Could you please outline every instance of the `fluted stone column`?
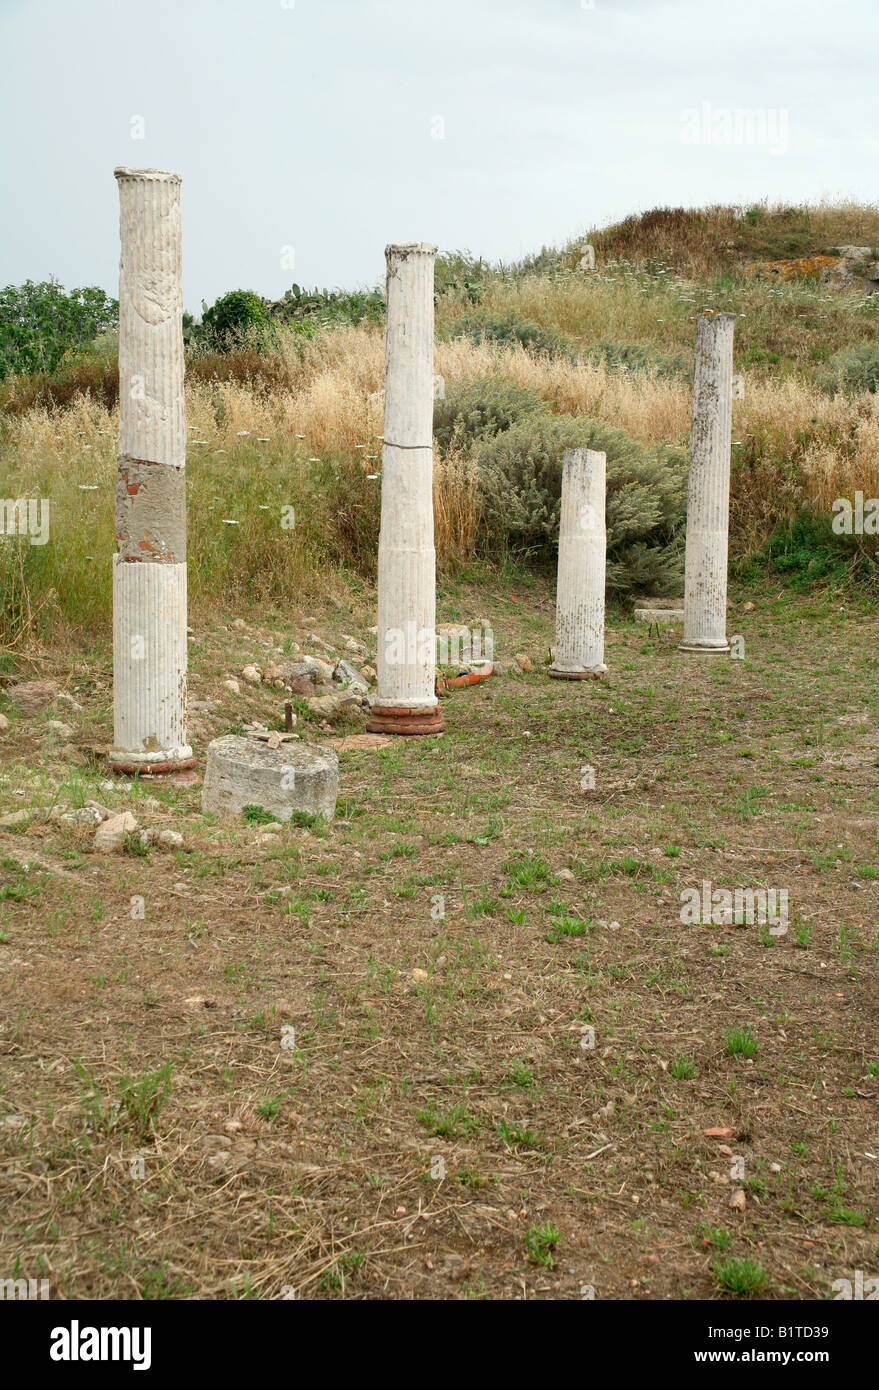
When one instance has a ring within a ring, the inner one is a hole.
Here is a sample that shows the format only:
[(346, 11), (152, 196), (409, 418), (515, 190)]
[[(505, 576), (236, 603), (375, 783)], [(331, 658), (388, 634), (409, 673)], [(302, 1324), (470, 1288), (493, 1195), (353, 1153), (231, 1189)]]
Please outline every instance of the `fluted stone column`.
[(726, 630), (732, 391), (733, 334), (734, 314), (700, 315), (697, 321), (691, 431), (685, 563), (684, 632), (680, 650), (710, 653), (729, 651)]
[(406, 243), (386, 247), (387, 285), (386, 367), (380, 535), (378, 557), (378, 614), (377, 689), (368, 728), (376, 732), (407, 734), (439, 733), (445, 728), (435, 692), (436, 639), (435, 634), (435, 561), (432, 483), (433, 453), (434, 261), (437, 247), (424, 243)]
[(566, 679), (583, 679), (600, 677), (608, 671), (604, 661), (605, 575), (606, 555), (605, 497), (606, 493), (606, 453), (578, 448), (565, 453), (563, 462), (557, 588), (555, 659), (548, 671), (549, 676)]
[(116, 551), (113, 568), (114, 672), (114, 741), (108, 757), (117, 771), (165, 774), (193, 766), (185, 725), (187, 665), (187, 610), (184, 365), (182, 326), (180, 176), (171, 172), (116, 169), (120, 198), (119, 370), (120, 374), (119, 443), (116, 503)]

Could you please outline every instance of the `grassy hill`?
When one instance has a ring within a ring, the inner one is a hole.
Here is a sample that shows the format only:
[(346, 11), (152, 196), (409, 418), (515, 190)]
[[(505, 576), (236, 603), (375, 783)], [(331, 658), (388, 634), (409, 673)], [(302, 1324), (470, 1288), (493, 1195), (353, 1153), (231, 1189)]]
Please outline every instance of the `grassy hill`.
[[(492, 265), (466, 252), (444, 254), (437, 260), (437, 371), (445, 380), (446, 398), (437, 405), (436, 507), (438, 558), (443, 574), (477, 562), (552, 564), (561, 454), (572, 442), (609, 440), (612, 595), (673, 589), (680, 582), (694, 323), (704, 308), (736, 312), (735, 363), (745, 382), (745, 398), (734, 407), (732, 542), (734, 565), (752, 560), (837, 584), (854, 575), (874, 583), (875, 538), (836, 539), (829, 527), (831, 502), (858, 489), (879, 496), (879, 298), (808, 275), (758, 279), (747, 268), (756, 260), (820, 257), (842, 245), (877, 246), (879, 209), (852, 205), (788, 208), (757, 207), (651, 211), (509, 265)], [(241, 602), (285, 601), (327, 583), (330, 570), (371, 584), (378, 534), (383, 371), (383, 307), (380, 293), (304, 292), (297, 287), (263, 315), (268, 323), (221, 342), (188, 325), (190, 587), (193, 603), (209, 607), (231, 586)], [(19, 646), (28, 632), (82, 621), (83, 595), (90, 621), (103, 627), (109, 615), (117, 382), (114, 340), (106, 333), (90, 349), (72, 349), (52, 373), (9, 376), (0, 385), (0, 459), (6, 495), (50, 496), (56, 545), (6, 549), (0, 567), (5, 643)], [(541, 517), (525, 516), (520, 502), (538, 488)], [(295, 532), (279, 527), (280, 507), (296, 507)], [(585, 242), (596, 247), (595, 271), (579, 269)], [(611, 511), (636, 515), (623, 537)]]

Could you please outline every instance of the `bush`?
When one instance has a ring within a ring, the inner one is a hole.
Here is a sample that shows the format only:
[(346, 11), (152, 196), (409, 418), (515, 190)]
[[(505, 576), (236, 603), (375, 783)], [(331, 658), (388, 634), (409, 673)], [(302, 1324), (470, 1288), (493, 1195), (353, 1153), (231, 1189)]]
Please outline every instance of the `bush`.
[(95, 286), (66, 292), (56, 281), (36, 283), (28, 281), (22, 286), (8, 286), (0, 291), (0, 379), (15, 373), (53, 372), (67, 354), (86, 348), (101, 334), (115, 327), (118, 319), (118, 303)]
[(562, 459), (567, 449), (590, 448), (607, 453), (607, 588), (619, 594), (678, 587), (680, 582), (687, 488), (687, 454), (683, 449), (665, 445), (650, 451), (623, 431), (597, 421), (547, 413), (533, 413), (506, 430), (478, 443), (476, 454), (486, 544), (490, 548), (500, 545), (519, 551), (542, 551), (557, 543), (560, 507)]
[(545, 329), (536, 323), (520, 320), (513, 314), (498, 318), (481, 318), (467, 315), (454, 325), (451, 336), (470, 338), (474, 342), (488, 341), (506, 345), (518, 344), (532, 352), (553, 357), (565, 356), (574, 361), (577, 356), (576, 348), (570, 339), (554, 330)]
[(801, 512), (789, 522), (777, 525), (764, 548), (735, 567), (737, 575), (743, 582), (757, 582), (769, 573), (781, 576), (788, 588), (806, 594), (818, 585), (833, 591), (844, 590), (854, 584), (875, 585), (877, 573), (877, 552), (874, 538), (839, 536), (832, 531), (832, 517)]
[(385, 322), (385, 298), (380, 290), (346, 292), (323, 289), (304, 290), (297, 284), (293, 284), (280, 300), (269, 305), (273, 319), (290, 327), (303, 336), (310, 337), (323, 328)]
[(434, 435), (437, 446), (443, 454), (453, 447), (467, 451), (477, 439), (492, 436), (507, 429), (527, 416), (549, 412), (549, 407), (532, 391), (515, 385), (506, 379), (493, 377), (455, 381), (443, 399), (436, 401), (434, 409)]
[(252, 340), (260, 341), (270, 322), (269, 312), (264, 302), (254, 291), (236, 290), (223, 295), (208, 309), (204, 309), (200, 336), (206, 345), (215, 346), (221, 350)]
[(650, 372), (666, 380), (689, 372), (688, 365), (682, 353), (672, 357), (644, 344), (620, 344), (610, 341), (603, 341), (588, 353), (590, 360), (602, 363), (610, 370), (637, 372)]
[(33, 408), (62, 409), (70, 406), (78, 396), (87, 396), (110, 411), (118, 404), (119, 389), (118, 362), (115, 340), (108, 337), (95, 350), (70, 353), (52, 373), (38, 372), (25, 375), (10, 375), (0, 388), (0, 414), (18, 417)]
[(879, 388), (879, 339), (859, 345), (856, 349), (839, 351), (832, 358), (822, 383), (828, 391), (842, 390), (850, 394), (865, 392), (876, 392)]

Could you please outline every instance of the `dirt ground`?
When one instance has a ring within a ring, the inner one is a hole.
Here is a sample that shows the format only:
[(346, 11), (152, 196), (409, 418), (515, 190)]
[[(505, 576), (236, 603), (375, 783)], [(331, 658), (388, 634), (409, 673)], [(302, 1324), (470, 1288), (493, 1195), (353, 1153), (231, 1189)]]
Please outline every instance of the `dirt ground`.
[[(551, 682), (540, 672), (553, 634), (550, 589), (445, 586), (438, 617), (470, 624), (489, 617), (502, 667), (524, 650), (538, 669), (502, 675), (445, 699), (446, 735), (341, 754), (337, 821), (273, 833), (202, 816), (199, 787), (113, 783), (96, 750), (111, 737), (111, 667), (107, 649), (38, 662), (79, 703), (16, 721), (0, 737), (0, 815), (27, 808), (34, 816), (0, 830), (0, 1198), (0, 1277), (49, 1277), (54, 1298), (716, 1298), (756, 1293), (775, 1299), (828, 1299), (834, 1280), (879, 1276), (879, 891), (879, 710), (875, 614), (837, 599), (736, 593), (729, 630), (744, 637), (744, 659), (684, 657), (673, 632), (651, 633), (618, 615), (610, 621), (605, 682)], [(270, 689), (231, 694), (222, 682), (285, 641), (367, 636), (375, 612), (365, 598), (285, 615), (247, 615), (243, 632), (217, 621), (195, 626), (191, 652), (192, 737), (202, 768), (207, 741), (254, 718), (282, 727), (283, 695)], [(788, 927), (681, 921), (682, 893), (702, 886), (788, 891)], [(45, 816), (90, 799), (134, 812), (141, 826), (181, 831), (184, 846), (97, 854), (91, 829)], [(300, 718), (299, 733), (321, 743), (328, 735)], [(49, 718), (74, 727), (66, 749)]]

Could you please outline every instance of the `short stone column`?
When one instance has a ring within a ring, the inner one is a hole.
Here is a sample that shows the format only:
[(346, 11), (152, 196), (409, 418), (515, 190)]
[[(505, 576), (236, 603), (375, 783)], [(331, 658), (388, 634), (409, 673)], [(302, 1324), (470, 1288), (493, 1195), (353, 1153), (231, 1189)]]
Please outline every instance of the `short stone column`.
[(150, 774), (174, 772), (194, 765), (186, 734), (187, 626), (184, 357), (182, 327), (180, 175), (160, 171), (116, 169), (120, 199), (119, 371), (120, 375), (119, 442), (116, 499), (116, 551), (113, 568), (114, 673), (114, 738), (108, 759), (119, 772)]
[(386, 247), (387, 287), (386, 368), (380, 534), (378, 556), (377, 689), (368, 726), (369, 731), (398, 734), (430, 734), (442, 732), (444, 724), (435, 692), (436, 648), (435, 623), (435, 564), (433, 499), (434, 301), (434, 261), (437, 247), (423, 243), (404, 243)]
[(697, 322), (692, 412), (685, 562), (684, 629), (680, 650), (706, 653), (729, 652), (726, 630), (731, 432), (733, 340), (734, 314), (700, 315)]
[(606, 453), (598, 451), (578, 449), (566, 452), (563, 459), (556, 612), (555, 658), (547, 673), (552, 677), (575, 680), (601, 677), (607, 670), (604, 659), (606, 540), (605, 508), (606, 486)]

